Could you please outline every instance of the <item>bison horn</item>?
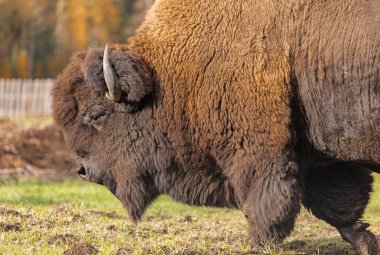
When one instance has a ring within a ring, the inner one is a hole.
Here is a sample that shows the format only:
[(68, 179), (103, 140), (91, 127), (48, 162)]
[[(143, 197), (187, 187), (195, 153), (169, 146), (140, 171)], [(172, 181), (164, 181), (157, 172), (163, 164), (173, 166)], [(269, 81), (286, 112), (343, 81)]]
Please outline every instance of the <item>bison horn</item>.
[(108, 45), (107, 44), (104, 51), (103, 62), (103, 69), (105, 81), (108, 89), (108, 92), (106, 92), (106, 97), (111, 100), (114, 101), (119, 101), (121, 97), (121, 92), (119, 88), (118, 87), (118, 80), (116, 75), (111, 65), (109, 57), (108, 49)]

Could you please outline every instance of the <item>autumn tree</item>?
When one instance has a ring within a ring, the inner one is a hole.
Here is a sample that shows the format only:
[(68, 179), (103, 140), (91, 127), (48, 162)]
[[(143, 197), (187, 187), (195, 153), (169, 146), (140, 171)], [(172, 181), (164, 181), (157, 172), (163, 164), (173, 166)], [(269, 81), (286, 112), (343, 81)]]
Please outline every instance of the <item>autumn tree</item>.
[(121, 13), (119, 5), (118, 5), (120, 1), (110, 0), (89, 0), (85, 1), (69, 0), (59, 0), (57, 4), (57, 22), (55, 31), (56, 51), (57, 61), (61, 61), (60, 65), (67, 60), (67, 56), (76, 51), (85, 49), (90, 46), (102, 45), (108, 42), (116, 42), (120, 41), (121, 26)]
[(54, 1), (48, 0), (0, 0), (0, 77), (21, 77), (26, 78), (55, 77), (62, 69), (74, 52), (86, 49), (91, 46), (103, 46), (107, 43), (114, 42), (125, 42), (126, 38), (142, 20), (146, 11), (154, 0), (58, 0)]
[(21, 0), (4, 0), (0, 2), (0, 56), (1, 62), (0, 71), (3, 76), (8, 77), (13, 76), (30, 77), (34, 77), (35, 65), (36, 62), (43, 62), (51, 53), (53, 33), (50, 32), (55, 19), (54, 15), (51, 15), (51, 11), (54, 7), (53, 2), (48, 0), (31, 0), (27, 1)]

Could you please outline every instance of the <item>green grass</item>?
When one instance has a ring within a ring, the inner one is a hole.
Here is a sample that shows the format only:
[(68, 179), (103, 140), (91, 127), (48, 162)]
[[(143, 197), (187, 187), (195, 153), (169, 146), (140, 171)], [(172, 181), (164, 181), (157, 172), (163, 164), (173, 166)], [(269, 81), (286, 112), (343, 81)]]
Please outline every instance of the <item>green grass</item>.
[[(354, 254), (350, 246), (343, 242), (336, 230), (303, 210), (298, 220), (293, 234), (282, 245), (274, 246), (268, 243), (261, 249), (253, 252), (246, 237), (247, 224), (241, 212), (237, 210), (221, 209), (206, 207), (193, 207), (174, 202), (167, 197), (162, 196), (149, 208), (140, 224), (136, 226), (127, 219), (127, 213), (116, 198), (105, 187), (77, 180), (70, 180), (59, 182), (50, 182), (35, 180), (15, 180), (0, 183), (0, 254), (60, 254), (80, 243), (86, 242), (96, 248), (102, 254), (162, 254), (327, 254)], [(375, 189), (364, 218), (371, 223), (373, 232), (380, 234), (380, 177), (376, 175)]]
[(374, 193), (372, 194), (370, 203), (366, 211), (366, 219), (370, 220), (373, 222), (377, 222), (375, 223), (380, 224), (380, 176), (379, 174), (375, 174), (375, 181), (373, 187)]
[(16, 121), (24, 127), (26, 128), (29, 127), (37, 125), (48, 125), (53, 123), (53, 121), (51, 117), (49, 116), (43, 116), (39, 117), (22, 117), (17, 120), (14, 121)]

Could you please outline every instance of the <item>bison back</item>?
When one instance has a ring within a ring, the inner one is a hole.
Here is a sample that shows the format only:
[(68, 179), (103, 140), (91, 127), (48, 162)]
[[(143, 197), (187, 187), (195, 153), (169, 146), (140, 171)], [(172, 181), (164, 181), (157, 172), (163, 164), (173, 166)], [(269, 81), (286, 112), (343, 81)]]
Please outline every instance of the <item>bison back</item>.
[(312, 145), (319, 151), (330, 157), (342, 160), (359, 162), (378, 167), (380, 163), (380, 26), (380, 1), (353, 1), (349, 4), (340, 5), (338, 1), (333, 1), (329, 4), (309, 6), (307, 11), (311, 14), (305, 20), (299, 37), (295, 59), (295, 74), (298, 85), (298, 92), (303, 108), (307, 125), (306, 134)]

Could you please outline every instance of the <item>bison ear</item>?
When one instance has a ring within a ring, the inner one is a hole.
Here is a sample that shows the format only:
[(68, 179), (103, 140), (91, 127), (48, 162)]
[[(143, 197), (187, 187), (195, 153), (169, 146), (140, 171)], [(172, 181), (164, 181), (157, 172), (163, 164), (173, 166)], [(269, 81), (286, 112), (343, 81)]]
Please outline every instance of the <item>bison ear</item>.
[(152, 93), (154, 88), (153, 83), (153, 73), (143, 59), (142, 59), (132, 52), (116, 48), (116, 49), (110, 51), (109, 58), (109, 62), (115, 76), (115, 82), (116, 90), (120, 90), (121, 96), (120, 100), (125, 102), (136, 103), (140, 102), (143, 98)]

